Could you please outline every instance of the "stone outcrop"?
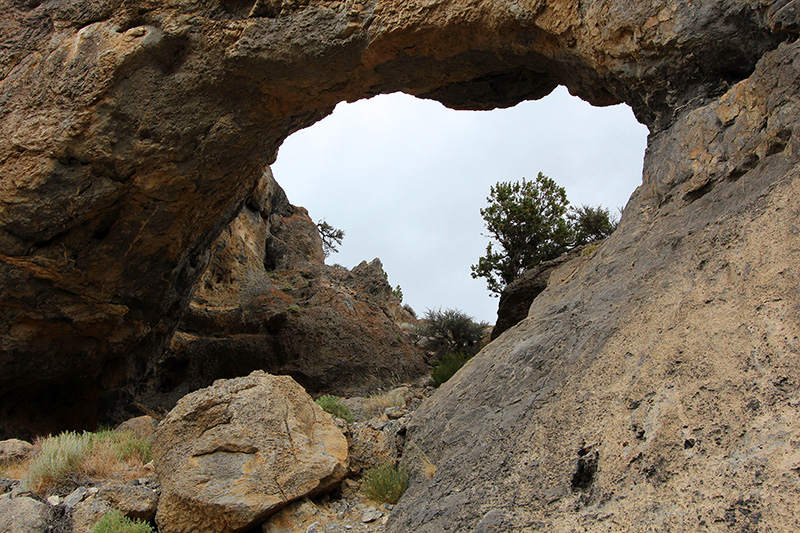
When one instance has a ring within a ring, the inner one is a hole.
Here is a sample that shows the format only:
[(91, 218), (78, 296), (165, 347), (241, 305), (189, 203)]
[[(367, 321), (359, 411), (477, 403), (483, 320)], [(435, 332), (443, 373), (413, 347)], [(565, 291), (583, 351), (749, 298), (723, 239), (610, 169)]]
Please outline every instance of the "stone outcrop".
[(274, 376), (258, 371), (246, 377), (218, 381), (183, 398), (159, 426), (153, 441), (154, 463), (162, 488), (156, 519), (160, 531), (165, 533), (194, 531), (223, 532), (241, 531), (263, 522), (268, 516), (295, 499), (329, 490), (337, 485), (348, 472), (348, 442), (330, 416), (314, 403), (309, 395), (288, 376)]
[(162, 353), (171, 339), (211, 244), (238, 211), (285, 136), (327, 115), (338, 102), (398, 90), (440, 101), (451, 107), (481, 109), (509, 106), (548, 94), (559, 83), (593, 104), (629, 103), (639, 119), (655, 132), (667, 130), (677, 117), (717, 96), (750, 74), (759, 57), (798, 34), (796, 2), (755, 0), (698, 1), (690, 3), (552, 0), (486, 2), (477, 6), (470, 0), (400, 1), (216, 2), (89, 1), (29, 2), (2, 0), (0, 58), (0, 334), (0, 434), (39, 432), (91, 426), (101, 419), (117, 419), (153, 357)]
[(492, 341), (505, 331), (527, 317), (530, 306), (533, 301), (547, 286), (550, 276), (555, 269), (566, 262), (576, 258), (587, 248), (584, 246), (571, 251), (552, 260), (545, 261), (527, 270), (518, 278), (505, 287), (499, 298), (497, 316), (497, 321), (492, 329), (490, 337)]
[(627, 207), (620, 227), (589, 260), (578, 258), (552, 272), (548, 286), (534, 301), (528, 317), (490, 344), (416, 412), (408, 431), (410, 442), (426, 451), (438, 468), (434, 481), (413, 483), (389, 523), (389, 531), (470, 531), (488, 512), (501, 512), (507, 529), (557, 531), (702, 531), (723, 528), (730, 531), (793, 530), (799, 528), (797, 471), (800, 466), (800, 376), (800, 272), (797, 261), (800, 239), (797, 202), (800, 192), (800, 42), (792, 42), (764, 55), (753, 74), (718, 97), (682, 113), (670, 128), (651, 135), (645, 161), (644, 182)]
[(23, 496), (14, 497), (10, 494), (0, 495), (0, 530), (9, 533), (44, 533), (48, 531), (48, 523), (51, 517), (51, 510), (50, 506), (35, 499)]
[(215, 379), (239, 377), (257, 369), (276, 374), (290, 375), (310, 393), (348, 394), (413, 379), (429, 371), (423, 355), (398, 323), (414, 320), (393, 295), (380, 261), (363, 262), (350, 271), (342, 267), (325, 265), (320, 234), (304, 209), (291, 205), (267, 168), (257, 188), (234, 221), (225, 230), (213, 246), (208, 267), (198, 281), (194, 295), (168, 350), (150, 364), (147, 381), (139, 390), (136, 398), (150, 409), (171, 408), (179, 398), (196, 389), (210, 385)]
[(239, 211), (284, 137), (329, 113), (337, 102), (400, 90), (466, 109), (501, 107), (548, 94), (558, 83), (595, 105), (626, 102), (650, 131), (643, 185), (635, 194), (616, 233), (581, 268), (559, 268), (522, 322), (502, 334), (418, 411), (409, 436), (437, 467), (432, 481), (415, 480), (388, 523), (392, 531), (486, 530), (499, 523), (508, 529), (597, 530), (800, 529), (797, 518), (798, 360), (798, 116), (800, 19), (797, 0), (695, 0), (687, 2), (608, 0), (257, 1), (172, 2), (67, 0), (58, 2), (1, 0), (0, 33), (0, 434), (90, 426), (103, 418), (115, 418), (152, 361), (169, 344), (214, 240)]

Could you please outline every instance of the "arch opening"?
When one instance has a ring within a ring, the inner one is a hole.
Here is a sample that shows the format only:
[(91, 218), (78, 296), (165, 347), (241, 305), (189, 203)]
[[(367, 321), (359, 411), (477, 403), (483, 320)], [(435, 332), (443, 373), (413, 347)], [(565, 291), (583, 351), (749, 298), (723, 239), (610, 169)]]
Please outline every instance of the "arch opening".
[(396, 92), (338, 106), (332, 115), (290, 136), (283, 144), (271, 169), (292, 202), (305, 207), (314, 220), (324, 219), (347, 232), (339, 254), (332, 254), (327, 261), (350, 267), (377, 256), (381, 259), (393, 286), (401, 285), (405, 301), (419, 313), (429, 308), (458, 308), (477, 318), (494, 324), (498, 301), (490, 295), (483, 279), (471, 279), (470, 268), (485, 251), (487, 240), (479, 208), (485, 207), (491, 184), (532, 178), (541, 171), (566, 188), (571, 206), (602, 205), (616, 214), (641, 182), (643, 158), (648, 130), (636, 120), (629, 106), (593, 107), (560, 87), (546, 98), (492, 111), (455, 111), (435, 102)]

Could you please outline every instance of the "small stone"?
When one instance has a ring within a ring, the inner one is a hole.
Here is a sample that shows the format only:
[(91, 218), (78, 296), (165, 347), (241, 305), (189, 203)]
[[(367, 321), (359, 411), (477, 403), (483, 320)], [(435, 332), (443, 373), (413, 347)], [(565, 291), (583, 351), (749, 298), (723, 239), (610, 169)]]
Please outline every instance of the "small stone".
[(78, 487), (67, 496), (65, 498), (63, 502), (65, 506), (69, 508), (73, 508), (85, 498), (89, 491), (86, 487)]
[(59, 505), (60, 501), (60, 497), (57, 495), (52, 495), (47, 498), (47, 501), (50, 505), (55, 506)]
[(367, 508), (362, 514), (362, 523), (369, 523), (375, 521), (383, 515), (380, 511), (374, 508)]

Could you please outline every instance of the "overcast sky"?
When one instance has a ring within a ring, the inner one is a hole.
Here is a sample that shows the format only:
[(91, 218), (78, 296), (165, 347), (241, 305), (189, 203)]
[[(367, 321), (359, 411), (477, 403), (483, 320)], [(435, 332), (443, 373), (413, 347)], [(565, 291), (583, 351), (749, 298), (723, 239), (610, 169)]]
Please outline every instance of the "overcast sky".
[(640, 184), (647, 129), (636, 121), (627, 105), (596, 108), (568, 94), (562, 87), (543, 100), (522, 103), (511, 109), (475, 112), (450, 110), (435, 102), (400, 94), (384, 95), (350, 104), (340, 103), (332, 115), (285, 140), (272, 171), (293, 204), (306, 207), (313, 221), (324, 220), (347, 233), (338, 252), (327, 260), (351, 268), (362, 261), (380, 257), (392, 286), (401, 285), (405, 303), (410, 304), (421, 318), (428, 308), (458, 308), (479, 320), (495, 323), (498, 298), (492, 298), (483, 279), (472, 279), (469, 268), (484, 254), (488, 239), (479, 209), (486, 206), (490, 187), (499, 181), (533, 179), (540, 170), (566, 189), (571, 205), (602, 205), (614, 211), (625, 205), (634, 189)]

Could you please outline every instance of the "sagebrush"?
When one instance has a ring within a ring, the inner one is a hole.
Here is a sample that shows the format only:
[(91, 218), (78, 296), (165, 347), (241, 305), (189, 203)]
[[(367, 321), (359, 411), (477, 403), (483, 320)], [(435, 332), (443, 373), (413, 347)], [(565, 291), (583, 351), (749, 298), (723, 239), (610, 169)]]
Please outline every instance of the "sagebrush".
[(28, 464), (23, 480), (26, 487), (35, 493), (44, 494), (52, 488), (65, 484), (78, 484), (87, 479), (103, 479), (121, 471), (135, 473), (135, 469), (151, 461), (151, 445), (149, 440), (138, 437), (131, 432), (101, 431), (96, 433), (90, 432), (65, 432), (58, 435), (37, 439), (35, 446), (38, 450)]
[(354, 417), (350, 409), (345, 405), (341, 401), (338, 397), (331, 395), (324, 395), (316, 400), (316, 403), (325, 411), (332, 415), (342, 419), (349, 423), (354, 423)]

